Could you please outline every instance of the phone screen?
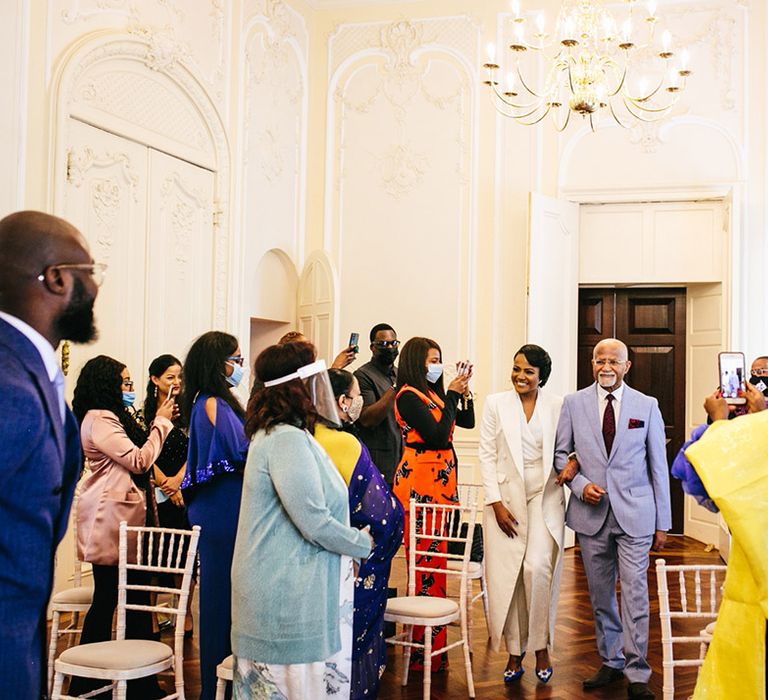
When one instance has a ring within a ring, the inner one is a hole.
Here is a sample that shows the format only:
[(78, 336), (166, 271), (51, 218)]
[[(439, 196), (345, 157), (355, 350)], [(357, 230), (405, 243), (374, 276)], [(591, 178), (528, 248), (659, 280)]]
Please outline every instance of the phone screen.
[(720, 385), (721, 392), (727, 403), (736, 404), (742, 404), (746, 402), (745, 393), (746, 393), (745, 384), (746, 371), (745, 366), (745, 361), (743, 353), (737, 352), (727, 352), (719, 354), (719, 363)]
[(359, 333), (355, 332), (352, 332), (349, 340), (348, 347), (354, 348), (354, 353), (359, 351), (358, 345), (359, 339)]

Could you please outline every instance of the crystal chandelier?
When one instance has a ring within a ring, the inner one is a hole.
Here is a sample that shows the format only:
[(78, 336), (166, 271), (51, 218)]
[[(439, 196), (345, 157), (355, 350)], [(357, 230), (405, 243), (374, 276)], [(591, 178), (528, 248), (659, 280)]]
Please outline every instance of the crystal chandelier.
[[(691, 72), (688, 67), (689, 53), (684, 49), (678, 58), (672, 48), (671, 33), (666, 29), (658, 39), (656, 0), (641, 3), (637, 0), (624, 0), (626, 9), (621, 25), (598, 0), (564, 0), (557, 17), (554, 33), (546, 33), (544, 13), (536, 16), (533, 28), (528, 29), (528, 20), (521, 15), (519, 0), (512, 0), (514, 42), (510, 46), (511, 64), (501, 86), (499, 75), (502, 70), (496, 60), (494, 44), (488, 44), (487, 78), (483, 83), (491, 89), (493, 102), (499, 112), (525, 125), (537, 124), (550, 114), (557, 129), (563, 132), (574, 112), (588, 119), (593, 131), (601, 114), (609, 113), (620, 126), (628, 128), (637, 121), (652, 122), (665, 117), (677, 101)], [(530, 55), (540, 55), (544, 65), (544, 79), (536, 87), (524, 77), (521, 60)]]

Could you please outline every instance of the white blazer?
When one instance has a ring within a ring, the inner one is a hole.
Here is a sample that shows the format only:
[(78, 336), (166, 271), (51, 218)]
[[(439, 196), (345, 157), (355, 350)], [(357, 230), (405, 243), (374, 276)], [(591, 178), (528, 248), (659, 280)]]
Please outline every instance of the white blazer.
[[(480, 429), (479, 458), (483, 480), (485, 502), (484, 517), (485, 561), (490, 615), (489, 630), (493, 648), (498, 650), (512, 597), (526, 551), (528, 522), (521, 429), (522, 404), (516, 390), (489, 395), (485, 402)], [(563, 488), (555, 484), (556, 474), (553, 468), (555, 436), (563, 399), (540, 389), (537, 399), (537, 409), (543, 432), (543, 450), (544, 490), (542, 500), (542, 516), (558, 552), (552, 581), (550, 613), (550, 641), (554, 635), (554, 625), (563, 548), (565, 503)], [(502, 501), (519, 523), (516, 537), (510, 538), (498, 527), (491, 503)]]

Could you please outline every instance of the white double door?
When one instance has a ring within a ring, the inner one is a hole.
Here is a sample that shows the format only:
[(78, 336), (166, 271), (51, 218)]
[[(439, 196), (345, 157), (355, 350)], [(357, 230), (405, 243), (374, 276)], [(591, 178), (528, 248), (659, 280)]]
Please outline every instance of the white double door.
[(214, 316), (214, 295), (215, 263), (213, 207), (215, 173), (136, 142), (72, 119), (69, 123), (69, 154), (62, 216), (79, 228), (89, 243), (94, 260), (108, 264), (107, 274), (95, 305), (99, 339), (92, 345), (72, 347), (70, 381), (72, 387), (84, 362), (98, 354), (106, 354), (127, 364), (141, 398), (149, 362), (159, 354), (171, 353), (183, 360), (190, 342), (201, 333), (211, 329)]

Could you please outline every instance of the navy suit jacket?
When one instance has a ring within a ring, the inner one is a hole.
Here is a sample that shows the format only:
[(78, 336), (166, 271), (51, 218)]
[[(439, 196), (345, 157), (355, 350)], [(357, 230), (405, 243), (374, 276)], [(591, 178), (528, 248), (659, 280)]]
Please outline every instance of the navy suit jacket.
[(0, 699), (35, 700), (47, 693), (45, 656), (46, 610), (53, 583), (53, 566), (56, 547), (66, 532), (75, 485), (80, 472), (81, 458), (78, 426), (73, 415), (67, 408), (65, 424), (61, 421), (57, 392), (49, 378), (38, 351), (29, 339), (0, 318), (0, 679)]

